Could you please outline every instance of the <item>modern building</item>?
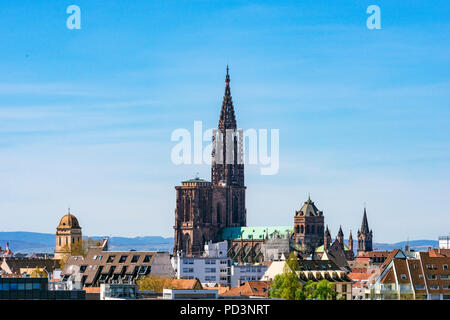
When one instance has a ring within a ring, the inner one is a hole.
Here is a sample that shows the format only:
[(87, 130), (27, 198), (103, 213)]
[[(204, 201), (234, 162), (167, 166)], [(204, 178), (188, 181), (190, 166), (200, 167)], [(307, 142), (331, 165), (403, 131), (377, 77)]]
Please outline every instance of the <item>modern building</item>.
[(438, 238), (439, 246), (440, 249), (450, 249), (450, 235), (446, 235), (448, 236), (441, 236)]
[(110, 284), (102, 283), (100, 286), (100, 300), (133, 300), (138, 299), (138, 286), (135, 284), (128, 284), (114, 283)]
[(72, 251), (74, 245), (82, 241), (82, 232), (78, 220), (75, 216), (70, 213), (70, 207), (67, 214), (62, 217), (58, 226), (56, 230), (56, 246), (54, 258), (58, 260), (71, 255)]
[(66, 262), (62, 271), (62, 276), (66, 279), (73, 275), (78, 275), (82, 284), (86, 287), (98, 287), (103, 283), (107, 284), (116, 283), (132, 284), (140, 277), (152, 274), (173, 277), (174, 273), (170, 260), (169, 252), (124, 251), (108, 251), (108, 239), (104, 239), (101, 245), (97, 247), (90, 247), (85, 257), (81, 256), (70, 256)]
[(65, 287), (58, 286), (53, 283), (49, 283), (47, 278), (14, 277), (2, 277), (0, 280), (0, 300), (85, 300), (85, 291), (75, 288), (70, 290)]
[(236, 264), (231, 265), (231, 282), (230, 284), (232, 288), (242, 285), (249, 281), (260, 281), (264, 275), (268, 268), (268, 266), (263, 264), (246, 264), (242, 265)]
[(173, 300), (177, 300), (182, 299), (182, 300), (191, 299), (200, 299), (204, 300), (211, 299), (218, 299), (218, 290), (214, 289), (163, 289), (163, 299)]

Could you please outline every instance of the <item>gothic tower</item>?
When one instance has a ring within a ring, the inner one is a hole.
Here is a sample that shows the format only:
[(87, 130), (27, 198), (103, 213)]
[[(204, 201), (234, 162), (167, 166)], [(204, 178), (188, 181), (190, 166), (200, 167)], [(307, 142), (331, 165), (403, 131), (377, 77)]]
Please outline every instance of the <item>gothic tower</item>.
[(363, 252), (366, 252), (373, 251), (372, 245), (372, 241), (373, 233), (369, 228), (367, 217), (366, 208), (364, 208), (364, 212), (362, 222), (361, 229), (359, 230), (357, 235), (358, 239), (358, 247), (357, 251), (358, 255)]
[(65, 256), (71, 255), (72, 251), (74, 245), (82, 241), (82, 235), (81, 228), (76, 217), (71, 214), (68, 208), (68, 214), (62, 217), (56, 231), (56, 240), (55, 259), (61, 259)]
[(336, 240), (337, 238), (338, 242), (342, 244), (343, 246), (344, 244), (344, 235), (342, 229), (342, 227), (340, 226)]
[(203, 252), (205, 243), (211, 240), (215, 241), (220, 228), (246, 226), (245, 190), (244, 179), (243, 148), (243, 136), (237, 129), (233, 104), (231, 96), (229, 70), (227, 65), (225, 93), (223, 99), (218, 128), (214, 133), (212, 139), (213, 144), (212, 155), (211, 182), (197, 178), (182, 182), (181, 186), (175, 187), (177, 194), (177, 201), (175, 213), (175, 227), (174, 253), (181, 251), (187, 255), (198, 255)]
[(218, 128), (213, 134), (212, 138), (213, 142), (211, 175), (213, 190), (213, 210), (217, 223), (220, 228), (225, 227), (237, 227), (246, 226), (245, 190), (244, 179), (243, 148), (243, 135), (241, 130), (237, 130), (234, 108), (231, 95), (229, 70), (227, 65), (225, 93), (223, 99), (219, 121)]
[(317, 209), (313, 201), (309, 197), (298, 212), (297, 210), (294, 217), (294, 239), (302, 248), (303, 253), (308, 254), (308, 255), (314, 253), (315, 249), (323, 244), (324, 244), (324, 219), (323, 212)]

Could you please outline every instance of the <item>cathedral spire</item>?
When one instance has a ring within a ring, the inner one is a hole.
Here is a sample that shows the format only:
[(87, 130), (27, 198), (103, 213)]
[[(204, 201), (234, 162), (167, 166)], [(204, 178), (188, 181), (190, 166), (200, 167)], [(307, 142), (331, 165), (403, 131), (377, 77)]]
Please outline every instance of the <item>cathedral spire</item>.
[(233, 104), (231, 95), (230, 84), (229, 68), (227, 64), (226, 72), (226, 76), (225, 83), (226, 81), (225, 91), (223, 99), (222, 106), (219, 123), (219, 129), (223, 130), (230, 129), (236, 129), (236, 122)]

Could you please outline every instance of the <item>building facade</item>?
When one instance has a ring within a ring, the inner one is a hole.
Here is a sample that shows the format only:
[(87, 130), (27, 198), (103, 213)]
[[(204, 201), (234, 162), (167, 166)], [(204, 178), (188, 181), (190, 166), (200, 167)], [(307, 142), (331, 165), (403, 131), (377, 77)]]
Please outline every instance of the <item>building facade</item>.
[(70, 208), (67, 214), (63, 216), (57, 228), (56, 235), (56, 246), (54, 258), (57, 259), (62, 259), (63, 257), (71, 255), (74, 245), (80, 243), (82, 240), (82, 233), (81, 228), (76, 217), (70, 213)]

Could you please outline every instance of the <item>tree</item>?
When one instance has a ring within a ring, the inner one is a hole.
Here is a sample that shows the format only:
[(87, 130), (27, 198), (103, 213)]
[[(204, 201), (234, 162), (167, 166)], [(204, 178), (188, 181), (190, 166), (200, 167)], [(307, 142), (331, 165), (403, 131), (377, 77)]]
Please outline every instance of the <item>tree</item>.
[(179, 288), (178, 287), (177, 285), (173, 283), (173, 278), (161, 276), (159, 275), (148, 275), (136, 281), (136, 282), (138, 286), (139, 290), (143, 291), (148, 290), (146, 291), (162, 292), (164, 288), (175, 289)]
[(297, 276), (294, 272), (290, 271), (291, 272), (285, 272), (281, 274), (276, 274), (273, 285), (270, 288), (270, 298), (279, 298), (289, 300), (302, 300), (303, 296), (301, 287), (300, 282)]
[(309, 281), (305, 285), (303, 289), (306, 299), (329, 300), (336, 300), (337, 293), (334, 289), (332, 283), (324, 279), (317, 282)]
[(287, 260), (286, 261), (287, 264), (291, 270), (291, 271), (296, 272), (294, 271), (299, 271), (300, 269), (297, 256), (296, 255), (294, 251), (292, 251), (289, 256)]
[(34, 268), (30, 274), (30, 277), (33, 278), (47, 278), (48, 276), (48, 275), (45, 270), (41, 269), (37, 267), (35, 269)]

